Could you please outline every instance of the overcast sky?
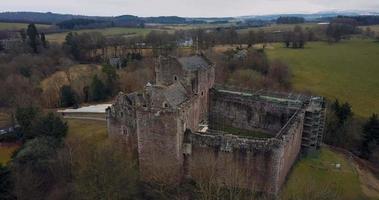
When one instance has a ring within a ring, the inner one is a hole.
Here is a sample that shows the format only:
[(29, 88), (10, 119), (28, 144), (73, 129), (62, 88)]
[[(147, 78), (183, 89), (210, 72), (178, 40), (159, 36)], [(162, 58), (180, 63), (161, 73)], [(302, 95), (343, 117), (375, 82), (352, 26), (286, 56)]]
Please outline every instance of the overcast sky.
[(91, 15), (112, 16), (128, 14), (140, 16), (169, 16), (173, 15), (187, 17), (193, 17), (200, 16), (204, 17), (219, 16), (233, 16), (254, 15), (273, 14), (296, 13), (310, 13), (322, 11), (339, 10), (362, 10), (379, 11), (379, 0), (31, 0), (0, 0), (0, 11), (34, 11), (76, 14)]

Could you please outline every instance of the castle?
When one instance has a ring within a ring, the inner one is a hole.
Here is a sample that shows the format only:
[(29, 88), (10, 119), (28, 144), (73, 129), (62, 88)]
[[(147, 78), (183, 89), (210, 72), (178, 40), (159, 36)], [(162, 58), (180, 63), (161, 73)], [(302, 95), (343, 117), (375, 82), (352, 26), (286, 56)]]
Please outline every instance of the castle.
[(317, 150), (320, 146), (325, 120), (325, 103), (323, 98), (296, 94), (282, 93), (276, 93), (265, 91), (245, 91), (215, 86), (215, 66), (203, 56), (196, 55), (185, 57), (160, 57), (155, 67), (156, 80), (154, 84), (149, 83), (145, 86), (144, 90), (127, 94), (120, 93), (112, 106), (107, 109), (108, 132), (110, 136), (123, 138), (131, 149), (138, 157), (138, 163), (142, 178), (147, 181), (163, 181), (177, 184), (186, 179), (192, 179), (196, 181), (207, 179), (211, 176), (217, 182), (226, 186), (230, 185), (276, 195), (281, 188), (291, 168), (301, 152), (306, 153)]

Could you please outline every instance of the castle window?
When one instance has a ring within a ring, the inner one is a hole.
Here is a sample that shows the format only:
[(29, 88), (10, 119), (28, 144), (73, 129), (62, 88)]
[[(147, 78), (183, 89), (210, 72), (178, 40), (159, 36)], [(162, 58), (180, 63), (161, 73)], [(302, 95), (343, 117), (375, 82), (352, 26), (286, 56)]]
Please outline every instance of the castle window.
[(123, 116), (123, 112), (120, 112), (121, 119)]
[(126, 126), (122, 126), (122, 133), (123, 135), (127, 135), (128, 134)]
[(202, 90), (201, 95), (202, 96), (204, 96), (204, 92)]
[(178, 78), (175, 74), (174, 76), (174, 81), (177, 81), (178, 79)]
[(164, 102), (163, 105), (164, 108), (168, 108), (168, 106), (167, 102)]

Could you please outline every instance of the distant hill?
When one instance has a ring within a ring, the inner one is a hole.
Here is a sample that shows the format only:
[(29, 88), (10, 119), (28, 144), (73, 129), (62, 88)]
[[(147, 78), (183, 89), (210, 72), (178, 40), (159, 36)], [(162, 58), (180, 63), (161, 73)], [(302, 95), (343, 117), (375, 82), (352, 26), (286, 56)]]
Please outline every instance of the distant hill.
[(206, 20), (197, 19), (193, 18), (186, 18), (175, 16), (144, 17), (140, 17), (131, 15), (125, 15), (113, 17), (86, 16), (81, 15), (61, 14), (53, 13), (49, 12), (45, 13), (33, 12), (4, 12), (0, 14), (0, 22), (12, 22), (27, 23), (50, 24), (55, 24), (64, 29), (83, 28), (89, 27), (104, 26), (123, 26), (136, 27), (143, 26), (144, 23), (165, 24), (181, 24), (202, 23), (206, 23)]
[(263, 15), (256, 15), (236, 17), (225, 17), (203, 18), (199, 17), (193, 18), (189, 18), (174, 16), (145, 17), (141, 17), (130, 15), (125, 15), (113, 17), (87, 16), (82, 15), (62, 14), (47, 12), (48, 13), (32, 12), (4, 12), (0, 13), (0, 22), (17, 22), (28, 23), (51, 24), (60, 24), (60, 27), (66, 29), (91, 27), (121, 26), (138, 27), (142, 26), (146, 23), (163, 24), (188, 24), (211, 23), (221, 23), (234, 22), (250, 20), (275, 21), (281, 17), (303, 18), (306, 21), (323, 21), (331, 19), (338, 16), (356, 16), (379, 15), (379, 12), (357, 11), (332, 11), (330, 12), (322, 12), (311, 14), (285, 14)]
[(258, 15), (242, 16), (237, 18), (244, 20), (249, 19), (270, 20), (272, 20), (270, 21), (276, 20), (280, 17), (296, 17), (303, 18), (307, 21), (320, 21), (330, 19), (339, 16), (343, 15), (344, 16), (360, 16), (375, 15), (379, 15), (379, 12), (363, 11), (330, 11), (326, 12), (321, 12), (309, 14), (283, 14), (263, 15)]
[(5, 22), (16, 22), (29, 23), (34, 22), (32, 23), (47, 24), (55, 24), (66, 20), (79, 19), (90, 19), (97, 20), (106, 19), (109, 17), (95, 17), (79, 15), (63, 14), (52, 13), (50, 12), (45, 13), (33, 12), (2, 12), (4, 13), (0, 13), (0, 21)]

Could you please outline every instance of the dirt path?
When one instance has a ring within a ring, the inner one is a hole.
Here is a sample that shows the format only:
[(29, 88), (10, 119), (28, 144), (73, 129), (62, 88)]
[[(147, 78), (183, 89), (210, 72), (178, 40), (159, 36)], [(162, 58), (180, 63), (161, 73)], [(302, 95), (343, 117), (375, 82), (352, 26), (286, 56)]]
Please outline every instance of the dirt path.
[(377, 199), (379, 199), (379, 180), (372, 172), (367, 169), (366, 169), (354, 161), (354, 165), (359, 175), (359, 178), (361, 183), (361, 187), (364, 194), (370, 198)]
[(365, 195), (371, 199), (377, 199), (379, 200), (379, 180), (373, 173), (370, 169), (371, 165), (366, 161), (356, 156), (350, 152), (344, 149), (333, 147), (329, 147), (336, 151), (343, 154), (350, 162), (356, 170), (359, 176), (359, 177), (361, 184), (362, 191)]

